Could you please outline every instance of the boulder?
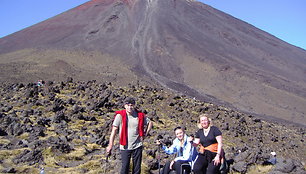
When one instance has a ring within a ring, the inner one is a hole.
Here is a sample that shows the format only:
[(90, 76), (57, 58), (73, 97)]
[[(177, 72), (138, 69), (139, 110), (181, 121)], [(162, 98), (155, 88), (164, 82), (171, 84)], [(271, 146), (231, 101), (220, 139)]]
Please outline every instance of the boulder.
[(238, 172), (244, 174), (247, 172), (248, 164), (244, 161), (240, 161), (235, 163), (231, 166), (232, 170), (235, 170), (233, 171)]
[(293, 160), (292, 159), (288, 159), (278, 158), (274, 169), (272, 170), (275, 171), (276, 171), (284, 173), (291, 173), (296, 167), (296, 165), (295, 165)]
[(26, 163), (30, 165), (38, 164), (39, 163), (43, 163), (43, 159), (42, 152), (41, 150), (32, 150), (32, 151), (27, 149), (25, 150), (15, 158), (14, 158), (13, 162), (16, 164), (22, 163)]

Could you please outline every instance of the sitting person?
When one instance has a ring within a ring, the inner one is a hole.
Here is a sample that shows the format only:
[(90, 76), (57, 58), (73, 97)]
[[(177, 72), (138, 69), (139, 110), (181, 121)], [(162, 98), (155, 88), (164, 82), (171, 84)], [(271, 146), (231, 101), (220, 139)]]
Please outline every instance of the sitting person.
[(219, 169), (221, 164), (221, 159), (223, 155), (222, 144), (222, 134), (220, 130), (216, 127), (211, 125), (211, 119), (210, 119), (208, 114), (203, 114), (199, 116), (200, 126), (199, 124), (200, 129), (196, 132), (195, 137), (195, 139), (193, 143), (193, 146), (198, 146), (198, 156), (195, 162), (194, 163), (193, 170), (194, 174), (214, 174), (219, 173)]
[[(175, 170), (177, 174), (180, 174), (182, 169), (182, 164), (191, 164), (197, 155), (197, 151), (196, 151), (195, 147), (193, 147), (191, 142), (193, 139), (193, 137), (187, 137), (183, 128), (179, 127), (178, 127), (174, 129), (174, 130), (176, 137), (170, 147), (165, 147), (167, 146), (162, 145), (162, 148), (166, 154), (177, 154), (176, 158), (170, 162), (171, 161), (167, 162), (163, 168), (162, 173), (166, 174), (170, 173), (171, 170)], [(157, 144), (161, 144), (159, 140), (157, 140)]]

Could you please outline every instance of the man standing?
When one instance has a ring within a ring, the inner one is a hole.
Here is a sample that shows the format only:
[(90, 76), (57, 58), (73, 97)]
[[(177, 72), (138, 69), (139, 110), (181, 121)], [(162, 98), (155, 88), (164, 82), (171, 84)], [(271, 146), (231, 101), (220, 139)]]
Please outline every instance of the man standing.
[(132, 157), (133, 167), (133, 174), (140, 174), (141, 170), (142, 153), (143, 147), (143, 142), (145, 138), (148, 134), (152, 127), (152, 123), (145, 115), (145, 114), (136, 110), (135, 105), (136, 103), (134, 98), (127, 98), (124, 102), (124, 106), (125, 110), (116, 111), (115, 119), (114, 120), (110, 138), (109, 144), (107, 148), (107, 153), (111, 152), (113, 146), (116, 133), (119, 127), (119, 136), (120, 148), (122, 164), (121, 170), (121, 174), (128, 174), (129, 170), (131, 156)]

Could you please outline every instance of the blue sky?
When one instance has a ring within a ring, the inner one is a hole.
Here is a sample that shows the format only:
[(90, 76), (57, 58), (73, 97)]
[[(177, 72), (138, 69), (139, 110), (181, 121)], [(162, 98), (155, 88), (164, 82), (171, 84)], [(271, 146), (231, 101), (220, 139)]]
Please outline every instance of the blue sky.
[[(243, 0), (199, 0), (217, 9), (227, 13), (237, 18), (247, 22), (289, 43), (302, 48), (306, 50), (306, 0), (255, 0), (251, 1)], [(0, 38), (40, 22), (77, 6), (88, 1), (89, 0), (0, 0), (0, 19), (1, 23), (0, 32)]]
[(199, 0), (217, 9), (229, 14), (269, 33), (289, 43), (300, 47), (306, 50), (306, 0)]

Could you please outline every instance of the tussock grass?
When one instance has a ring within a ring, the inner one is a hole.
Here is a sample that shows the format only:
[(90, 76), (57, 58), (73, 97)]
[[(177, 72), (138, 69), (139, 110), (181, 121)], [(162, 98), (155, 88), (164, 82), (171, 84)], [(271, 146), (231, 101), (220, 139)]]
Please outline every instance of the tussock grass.
[(96, 144), (97, 143), (94, 143), (90, 144), (86, 144), (86, 146), (89, 147), (87, 148), (91, 150), (100, 149), (100, 145)]
[(57, 164), (56, 156), (52, 151), (51, 147), (49, 147), (45, 149), (42, 153), (44, 160), (44, 161), (46, 164), (46, 166), (51, 167), (58, 167)]
[(223, 143), (222, 141), (224, 148), (229, 147), (235, 147), (238, 145), (234, 143), (226, 140), (228, 138), (223, 138), (227, 141), (223, 141)]
[(105, 173), (109, 173), (109, 171), (101, 169), (97, 169), (94, 171), (90, 171), (86, 173), (89, 174), (98, 174)]
[(58, 157), (62, 157), (59, 159), (63, 158), (65, 160), (73, 160), (75, 161), (82, 160), (85, 155), (86, 150), (82, 147), (77, 147), (79, 148), (75, 148), (74, 150), (67, 154), (65, 154), (61, 156)]
[(24, 166), (15, 167), (17, 168), (15, 169), (19, 172), (16, 173), (31, 173), (32, 174), (39, 173), (40, 169), (36, 168), (35, 168), (31, 166), (24, 165)]
[(250, 167), (250, 169), (248, 170), (248, 174), (259, 174), (257, 173), (263, 174), (267, 174), (272, 170), (274, 166), (270, 165), (262, 166), (264, 165), (257, 165)]
[(71, 130), (76, 130), (77, 131), (81, 130), (84, 126), (86, 122), (87, 121), (81, 120), (77, 120), (73, 123), (75, 124), (68, 124), (71, 126), (69, 126)]
[(30, 134), (28, 133), (24, 133), (20, 135), (16, 138), (22, 139), (25, 139), (29, 138)]
[(149, 170), (149, 168), (145, 165), (141, 165), (141, 169), (142, 173), (150, 173)]
[(0, 137), (0, 144), (6, 145), (10, 143), (10, 140), (6, 139), (2, 137)]
[(56, 137), (59, 135), (55, 134), (57, 133), (53, 131), (55, 130), (51, 130), (47, 129), (47, 131), (45, 131), (46, 136), (44, 137), (39, 137), (40, 140), (46, 140), (51, 137), (54, 136), (52, 137)]
[(9, 150), (1, 150), (0, 153), (0, 160), (9, 160), (14, 158), (22, 152), (27, 149), (30, 150), (29, 148), (19, 148), (21, 149)]
[(21, 148), (23, 149), (9, 150), (0, 150), (0, 160), (1, 162), (0, 167), (0, 171), (2, 171), (6, 168), (4, 167), (13, 166), (14, 166), (13, 159), (18, 155), (24, 151), (25, 149), (29, 149), (27, 148)]
[(37, 106), (35, 105), (31, 107), (31, 109), (36, 110), (44, 111), (45, 110), (45, 106)]
[(69, 94), (57, 94), (56, 97), (65, 101), (69, 99), (69, 98), (73, 98), (75, 97)]
[(73, 139), (72, 142), (73, 144), (78, 145), (83, 145), (84, 143), (84, 141), (80, 139)]
[(53, 116), (54, 116), (54, 112), (50, 111), (48, 112), (43, 112), (43, 116), (47, 118), (49, 118)]
[(99, 160), (91, 160), (87, 162), (78, 166), (78, 168), (82, 168), (86, 169), (90, 171), (91, 171), (95, 170), (93, 171), (98, 172), (98, 170), (103, 171), (103, 169), (101, 167), (101, 161)]
[(48, 167), (57, 167), (57, 164), (62, 161), (77, 161), (84, 160), (85, 153), (85, 149), (81, 147), (77, 148), (71, 152), (67, 154), (64, 154), (60, 155), (56, 154), (52, 151), (51, 147), (48, 148), (43, 151), (43, 153), (44, 161)]
[(59, 168), (57, 172), (63, 174), (80, 174), (84, 172), (77, 170), (79, 169), (73, 168), (60, 168), (60, 170)]
[(33, 121), (33, 126), (38, 124), (36, 122), (36, 117), (32, 115), (27, 118), (29, 118), (32, 123)]
[[(56, 97), (63, 98), (61, 99), (66, 98), (75, 96), (77, 96), (72, 94), (73, 90), (69, 89), (64, 89), (59, 92), (61, 93), (56, 95), (58, 96)], [(73, 87), (68, 87), (71, 88)]]

